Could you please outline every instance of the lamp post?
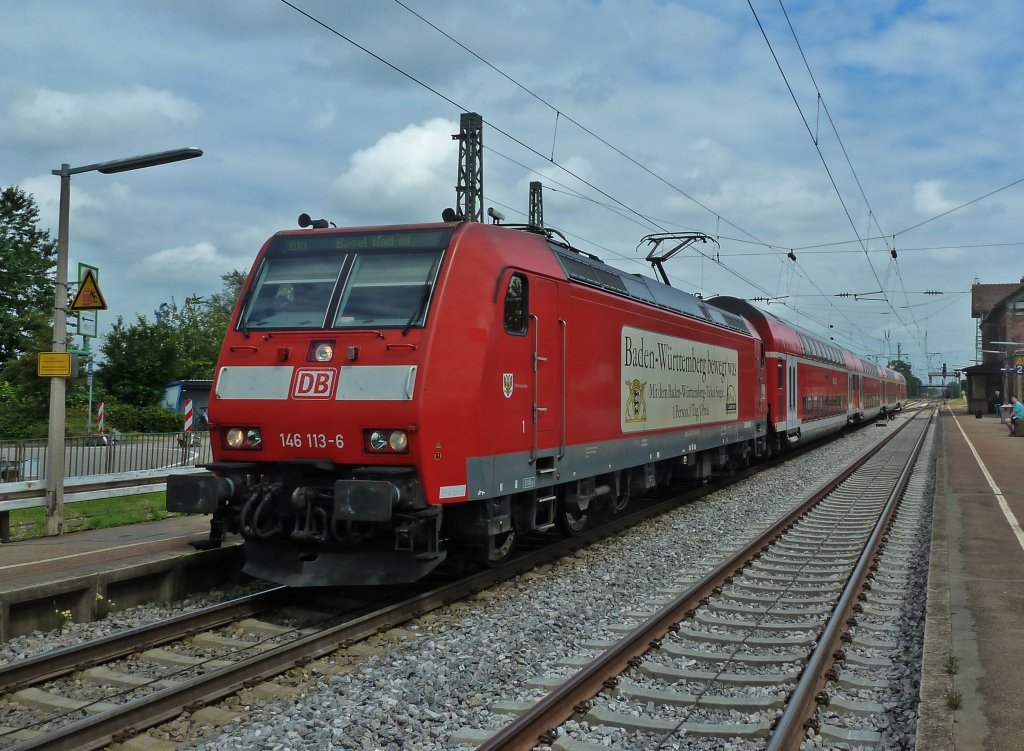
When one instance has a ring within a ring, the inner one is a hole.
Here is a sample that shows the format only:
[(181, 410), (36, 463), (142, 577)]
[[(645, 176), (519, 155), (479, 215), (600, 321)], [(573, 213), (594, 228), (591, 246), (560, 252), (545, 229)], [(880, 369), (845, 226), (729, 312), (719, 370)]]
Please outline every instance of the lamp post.
[[(51, 173), (61, 178), (58, 227), (57, 260), (55, 287), (52, 352), (66, 352), (68, 291), (68, 234), (71, 175), (93, 171), (110, 174), (155, 166), (197, 157), (203, 154), (201, 149), (189, 147), (71, 168), (67, 163)], [(63, 532), (63, 506), (65, 463), (65, 451), (66, 385), (62, 376), (51, 376), (46, 471), (46, 504), (45, 535), (57, 535)]]

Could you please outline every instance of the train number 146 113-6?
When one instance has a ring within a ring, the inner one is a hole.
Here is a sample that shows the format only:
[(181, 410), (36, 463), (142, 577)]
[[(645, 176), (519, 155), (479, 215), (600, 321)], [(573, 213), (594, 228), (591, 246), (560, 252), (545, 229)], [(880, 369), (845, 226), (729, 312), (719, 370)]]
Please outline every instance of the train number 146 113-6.
[(321, 433), (279, 433), (282, 446), (294, 448), (326, 448), (330, 446), (337, 448), (344, 448), (344, 440), (343, 435), (337, 434), (332, 437)]

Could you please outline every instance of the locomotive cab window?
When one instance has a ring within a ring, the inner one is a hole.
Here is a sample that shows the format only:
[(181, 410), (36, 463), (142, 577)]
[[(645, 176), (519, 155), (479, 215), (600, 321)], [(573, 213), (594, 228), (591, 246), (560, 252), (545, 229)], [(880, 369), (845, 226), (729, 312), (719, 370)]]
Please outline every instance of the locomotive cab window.
[(322, 327), (341, 266), (341, 258), (321, 258), (290, 258), (268, 259), (262, 269), (256, 284), (245, 319), (248, 328), (285, 328)]
[(507, 333), (519, 335), (525, 334), (527, 330), (528, 314), (528, 286), (526, 278), (520, 274), (516, 273), (511, 275), (504, 302), (504, 326)]
[(451, 229), (353, 233), (286, 234), (274, 237), (254, 281), (238, 326), (244, 331), (266, 329), (380, 328), (407, 328), (424, 325), (442, 257), (451, 237)]
[(388, 254), (376, 255), (364, 254), (357, 257), (345, 288), (334, 324), (335, 327), (411, 326), (422, 325), (425, 314), (439, 254)]

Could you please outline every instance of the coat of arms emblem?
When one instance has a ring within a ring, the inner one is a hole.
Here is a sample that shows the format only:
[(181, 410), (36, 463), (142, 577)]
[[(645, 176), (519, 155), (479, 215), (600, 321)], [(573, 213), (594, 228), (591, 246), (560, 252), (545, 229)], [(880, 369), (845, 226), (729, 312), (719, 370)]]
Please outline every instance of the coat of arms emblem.
[(644, 390), (647, 383), (634, 378), (632, 381), (624, 381), (628, 391), (624, 412), (625, 422), (644, 422), (647, 420)]

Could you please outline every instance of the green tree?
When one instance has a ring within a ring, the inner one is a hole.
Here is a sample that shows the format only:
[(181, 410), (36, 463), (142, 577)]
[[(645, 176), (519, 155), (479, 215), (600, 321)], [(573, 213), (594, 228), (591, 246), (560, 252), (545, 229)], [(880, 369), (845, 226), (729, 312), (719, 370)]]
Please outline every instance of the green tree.
[[(24, 315), (22, 323), (27, 344), (27, 351), (7, 360), (0, 370), (0, 436), (7, 438), (32, 438), (45, 436), (47, 431), (50, 390), (50, 378), (37, 376), (37, 353), (51, 349), (52, 328), (50, 312), (31, 312)], [(87, 386), (84, 361), (80, 361), (79, 376), (65, 379), (67, 414), (66, 427), (69, 435), (84, 432), (86, 422)]]
[(38, 228), (39, 212), (32, 195), (16, 187), (5, 187), (0, 194), (0, 368), (4, 367), (9, 360), (30, 352), (34, 355), (31, 344), (37, 321), (30, 313), (45, 313), (48, 321), (53, 305), (56, 259), (56, 242), (51, 239), (49, 232)]
[(95, 374), (98, 390), (104, 399), (141, 407), (155, 405), (162, 394), (165, 384), (176, 377), (178, 352), (175, 339), (175, 330), (166, 318), (154, 323), (139, 315), (134, 323), (125, 326), (124, 317), (120, 315), (99, 347), (104, 361)]
[(891, 360), (888, 365), (889, 368), (900, 373), (906, 380), (908, 397), (916, 397), (920, 395), (922, 383), (920, 379), (913, 375), (910, 363), (900, 360)]
[(156, 323), (140, 316), (129, 326), (120, 317), (100, 345), (103, 362), (95, 375), (104, 399), (141, 408), (155, 405), (159, 400), (167, 383), (178, 380), (212, 378), (221, 346), (235, 302), (245, 278), (241, 272), (233, 271), (222, 276), (223, 290), (209, 297), (189, 296), (180, 308), (172, 301)]
[(240, 296), (246, 279), (246, 273), (235, 270), (221, 276), (223, 286), (222, 290), (209, 298), (213, 310), (217, 310), (223, 321), (225, 332), (236, 302)]

